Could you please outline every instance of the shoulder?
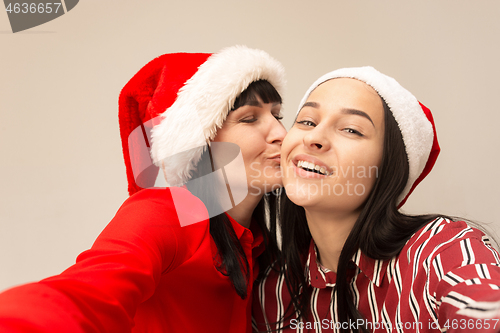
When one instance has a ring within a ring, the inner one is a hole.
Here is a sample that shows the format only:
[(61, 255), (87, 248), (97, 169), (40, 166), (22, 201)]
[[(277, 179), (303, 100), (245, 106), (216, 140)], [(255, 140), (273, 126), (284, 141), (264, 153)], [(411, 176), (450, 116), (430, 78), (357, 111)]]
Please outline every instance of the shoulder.
[(197, 197), (190, 193), (187, 189), (179, 187), (170, 187), (172, 188), (152, 189), (146, 189), (142, 190), (128, 198), (122, 205), (117, 212), (116, 216), (126, 216), (127, 219), (161, 219), (164, 223), (167, 222), (173, 227), (183, 227), (207, 220), (209, 217), (208, 212), (204, 204)]
[[(97, 238), (92, 247), (93, 250), (105, 251), (101, 253), (131, 253), (135, 254), (144, 261), (150, 260), (145, 258), (161, 258), (162, 272), (168, 267), (172, 268), (186, 260), (210, 237), (208, 213), (203, 203), (184, 188), (168, 188), (166, 189), (144, 189), (128, 198), (119, 209), (114, 217)], [(98, 252), (93, 251), (79, 258), (82, 259)]]
[(427, 257), (433, 257), (452, 247), (468, 245), (472, 243), (482, 247), (486, 247), (491, 250), (489, 239), (483, 232), (471, 226), (464, 221), (456, 221), (443, 217), (439, 217), (424, 226), (411, 237), (403, 249), (402, 254), (405, 253), (409, 258), (416, 255)]
[(181, 250), (187, 247), (186, 251), (191, 252), (191, 248), (196, 249), (201, 242), (209, 235), (209, 216), (206, 208), (200, 200), (185, 189), (172, 187), (164, 189), (144, 189), (128, 198), (118, 210), (114, 217), (101, 233), (95, 243), (115, 243), (115, 239), (130, 244), (155, 244), (165, 252), (173, 251), (173, 249)]
[(409, 243), (421, 243), (423, 242), (438, 243), (457, 240), (465, 238), (476, 238), (481, 239), (486, 236), (483, 232), (471, 226), (464, 221), (454, 221), (448, 218), (443, 217), (439, 217), (424, 226), (410, 238)]

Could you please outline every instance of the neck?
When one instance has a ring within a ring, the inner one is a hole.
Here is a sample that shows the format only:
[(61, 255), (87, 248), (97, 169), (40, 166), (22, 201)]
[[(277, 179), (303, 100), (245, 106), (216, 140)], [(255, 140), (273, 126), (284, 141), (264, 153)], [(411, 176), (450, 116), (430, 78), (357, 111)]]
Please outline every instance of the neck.
[(249, 193), (244, 200), (226, 212), (232, 217), (232, 218), (245, 228), (249, 228), (251, 223), (252, 217), (253, 212), (261, 199), (262, 195), (257, 196)]
[(305, 209), (306, 217), (309, 229), (318, 251), (318, 260), (323, 266), (337, 273), (338, 261), (345, 242), (357, 219), (359, 212), (352, 212), (344, 214), (334, 214), (330, 211), (321, 211)]

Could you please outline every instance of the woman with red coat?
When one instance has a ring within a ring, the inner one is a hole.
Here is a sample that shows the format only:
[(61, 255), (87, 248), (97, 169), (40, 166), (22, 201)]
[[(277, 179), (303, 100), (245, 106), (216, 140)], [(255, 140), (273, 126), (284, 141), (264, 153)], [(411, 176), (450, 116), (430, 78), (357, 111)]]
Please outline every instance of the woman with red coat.
[(286, 131), (280, 121), (281, 94), (284, 84), (284, 71), (281, 64), (262, 51), (238, 46), (224, 49), (216, 54), (166, 54), (155, 59), (142, 68), (124, 87), (120, 96), (120, 127), (130, 195), (90, 249), (80, 254), (75, 264), (59, 275), (8, 290), (0, 294), (0, 332), (249, 332), (252, 285), (259, 272), (259, 265), (273, 260), (277, 250), (274, 228), (276, 215), (276, 197), (272, 192), (281, 186), (280, 171), (280, 147)]

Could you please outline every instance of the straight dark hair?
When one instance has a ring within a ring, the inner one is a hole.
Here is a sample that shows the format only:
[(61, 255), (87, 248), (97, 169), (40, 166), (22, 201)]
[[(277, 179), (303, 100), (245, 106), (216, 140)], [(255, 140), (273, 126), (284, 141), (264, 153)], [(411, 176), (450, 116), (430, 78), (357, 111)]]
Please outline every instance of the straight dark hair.
[[(238, 295), (243, 299), (247, 297), (250, 269), (247, 258), (228, 217), (225, 213), (214, 216), (209, 210), (210, 218), (210, 233), (217, 248), (217, 268), (220, 272), (229, 277)], [(252, 220), (256, 222), (262, 233), (265, 249), (264, 254), (258, 258), (261, 271), (277, 259), (279, 251), (277, 243), (276, 231), (279, 203), (279, 197), (276, 191), (263, 196), (252, 214)], [(236, 99), (232, 108), (229, 112), (255, 101), (259, 98), (265, 103), (282, 103), (281, 97), (274, 87), (266, 80), (253, 81)], [(213, 192), (213, 188), (206, 187), (192, 187), (188, 181), (187, 186), (189, 190), (203, 201), (208, 209), (212, 207), (219, 207), (217, 199)], [(210, 168), (211, 163), (201, 163), (211, 158), (208, 148), (202, 156), (197, 169), (193, 174), (191, 180), (215, 171)]]
[[(401, 213), (398, 209), (398, 198), (405, 186), (408, 179), (409, 171), (408, 159), (400, 130), (386, 102), (382, 99), (384, 111), (385, 135), (384, 133), (382, 160), (379, 170), (379, 176), (342, 248), (337, 268), (337, 276), (334, 295), (337, 299), (338, 318), (340, 322), (355, 321), (362, 318), (353, 301), (353, 297), (348, 279), (348, 270), (352, 263), (352, 258), (359, 249), (367, 256), (374, 259), (383, 260), (389, 259), (397, 255), (411, 236), (426, 224), (443, 215), (422, 215), (412, 216)], [(284, 275), (287, 288), (293, 299), (286, 309), (283, 321), (297, 315), (299, 319), (306, 320), (310, 314), (310, 304), (311, 288), (307, 282), (304, 271), (311, 240), (304, 209), (284, 197), (282, 201), (282, 208), (283, 258), (280, 264), (280, 268)], [(370, 332), (364, 327), (359, 330), (355, 328), (354, 332)], [(350, 332), (346, 328), (341, 332)]]

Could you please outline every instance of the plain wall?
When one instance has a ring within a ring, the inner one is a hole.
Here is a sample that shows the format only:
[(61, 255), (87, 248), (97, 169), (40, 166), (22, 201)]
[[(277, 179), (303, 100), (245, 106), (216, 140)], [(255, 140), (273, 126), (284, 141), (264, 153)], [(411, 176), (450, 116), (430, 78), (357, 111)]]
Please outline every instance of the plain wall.
[(88, 249), (128, 195), (117, 118), (117, 100), (121, 88), (141, 67), (156, 56), (170, 52), (215, 52), (224, 47), (239, 44), (265, 50), (283, 63), (287, 71), (288, 84), (284, 108), (285, 123), (288, 129), (292, 124), (298, 102), (311, 83), (322, 74), (340, 67), (370, 65), (395, 78), (433, 111), (442, 152), (433, 171), (411, 196), (403, 210), (413, 213), (437, 212), (465, 217), (489, 224), (493, 229), (500, 230), (496, 209), (500, 204), (500, 177), (496, 168), (499, 163), (500, 115), (499, 99), (500, 55), (500, 1), (443, 0), (439, 1), (334, 0), (170, 1), (110, 0), (100, 1), (84, 0), (62, 17), (24, 32), (12, 34), (6, 12), (0, 14), (0, 289), (59, 273), (74, 262), (77, 254)]

